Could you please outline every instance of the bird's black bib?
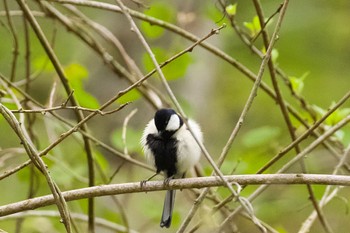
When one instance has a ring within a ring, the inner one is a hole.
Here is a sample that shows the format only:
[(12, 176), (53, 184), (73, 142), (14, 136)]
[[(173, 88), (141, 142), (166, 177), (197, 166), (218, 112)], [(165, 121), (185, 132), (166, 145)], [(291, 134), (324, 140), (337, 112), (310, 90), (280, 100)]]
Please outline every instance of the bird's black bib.
[(166, 138), (156, 135), (152, 134), (149, 134), (146, 139), (147, 140), (147, 144), (154, 155), (155, 165), (158, 173), (162, 171), (165, 172), (165, 173), (167, 177), (171, 177), (177, 173), (176, 162), (177, 164), (177, 155), (176, 157), (177, 149), (177, 140), (173, 138), (170, 137)]

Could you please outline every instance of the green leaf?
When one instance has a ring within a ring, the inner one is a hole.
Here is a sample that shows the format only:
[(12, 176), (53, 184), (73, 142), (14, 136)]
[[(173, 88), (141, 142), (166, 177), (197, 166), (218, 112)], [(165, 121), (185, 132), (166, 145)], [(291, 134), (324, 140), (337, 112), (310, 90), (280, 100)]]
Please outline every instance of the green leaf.
[(82, 89), (80, 89), (75, 90), (74, 94), (76, 97), (78, 101), (80, 106), (93, 109), (98, 109), (100, 106), (96, 98), (89, 93)]
[[(333, 112), (326, 120), (326, 124), (331, 126), (336, 124), (342, 120), (350, 114), (350, 108), (345, 108), (341, 109), (338, 109)], [(332, 103), (331, 107), (334, 106), (335, 103)]]
[(258, 16), (254, 16), (253, 20), (251, 21), (253, 22), (244, 22), (243, 24), (248, 30), (249, 28), (250, 34), (252, 37), (256, 35), (261, 29), (260, 21), (259, 20)]
[(141, 95), (139, 91), (135, 88), (133, 89), (122, 96), (118, 99), (117, 98), (117, 103), (121, 104), (125, 104), (126, 103), (135, 101), (139, 99), (140, 99)]
[[(261, 25), (258, 16), (254, 16), (252, 20), (252, 22), (244, 22), (243, 24), (249, 31), (251, 37), (253, 37), (258, 33), (259, 33), (261, 29)], [(269, 20), (269, 21), (266, 26), (267, 27), (273, 20)], [(266, 22), (268, 20), (267, 18), (263, 20)]]
[[(335, 125), (336, 124), (340, 121), (342, 120), (350, 114), (350, 108), (342, 108), (344, 109), (339, 109), (335, 110), (332, 114), (329, 115), (325, 121), (326, 125), (331, 126)], [(327, 112), (328, 111), (316, 105), (313, 105), (312, 108), (315, 112), (317, 117), (317, 119), (319, 119), (324, 116)], [(333, 107), (335, 103), (332, 103), (331, 108)]]
[[(144, 13), (167, 22), (174, 22), (175, 18), (175, 12), (173, 8), (168, 5), (164, 3), (156, 3), (158, 4), (153, 4), (151, 8), (146, 10)], [(158, 26), (153, 26), (148, 23), (144, 21), (141, 24), (141, 28), (147, 37), (154, 39), (159, 37), (163, 35), (164, 33), (164, 29)]]
[(88, 78), (89, 73), (85, 67), (79, 64), (74, 63), (67, 66), (64, 70), (68, 80), (71, 87), (74, 91), (74, 95), (78, 101), (81, 106), (88, 108), (98, 109), (99, 108), (99, 104), (96, 98), (89, 93), (85, 91), (83, 84), (83, 80)]
[(95, 150), (94, 153), (94, 159), (99, 165), (104, 172), (108, 174), (109, 169), (110, 167), (109, 168), (109, 163), (106, 159), (99, 151)]
[[(162, 68), (163, 73), (167, 79), (168, 80), (175, 80), (182, 77), (186, 74), (187, 69), (192, 60), (191, 56), (189, 54), (185, 54), (183, 55)], [(169, 54), (166, 50), (159, 48), (154, 48), (153, 51), (158, 62), (161, 63), (165, 61), (174, 54)], [(143, 63), (146, 70), (149, 71), (153, 70), (155, 67), (151, 59), (147, 53), (146, 52), (143, 56)]]
[(320, 119), (326, 112), (327, 111), (322, 108), (316, 105), (312, 105), (312, 109), (316, 114), (317, 119)]
[(54, 68), (50, 60), (47, 56), (43, 55), (35, 58), (34, 58), (32, 62), (31, 61), (34, 70), (37, 71), (51, 72), (54, 71)]
[(289, 81), (290, 80), (292, 87), (293, 91), (297, 94), (301, 94), (304, 87), (304, 79), (308, 76), (309, 72), (304, 73), (301, 77), (293, 77), (295, 76), (289, 77)]
[[(273, 48), (271, 52), (271, 59), (273, 62), (273, 63), (277, 64), (277, 60), (279, 56), (279, 53), (277, 49), (275, 48)], [(263, 54), (266, 54), (266, 49), (264, 46), (261, 51), (262, 51)]]
[(273, 48), (271, 52), (271, 59), (274, 64), (277, 64), (277, 60), (279, 56), (279, 53), (277, 49), (275, 48)]
[(231, 4), (227, 6), (226, 7), (225, 9), (227, 14), (230, 16), (234, 16), (236, 13), (237, 7), (237, 3), (233, 4)]
[(79, 89), (83, 87), (82, 80), (88, 78), (88, 72), (86, 68), (79, 64), (75, 63), (68, 65), (64, 70), (68, 79), (70, 84), (74, 89), (79, 88)]
[(259, 128), (251, 130), (244, 135), (242, 140), (245, 147), (255, 147), (268, 144), (280, 135), (280, 128), (271, 126), (264, 126)]

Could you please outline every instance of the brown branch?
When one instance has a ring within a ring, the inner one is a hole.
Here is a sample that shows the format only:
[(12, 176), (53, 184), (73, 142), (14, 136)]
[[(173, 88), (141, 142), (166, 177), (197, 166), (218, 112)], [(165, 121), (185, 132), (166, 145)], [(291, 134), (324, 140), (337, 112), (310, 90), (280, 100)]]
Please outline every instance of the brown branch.
[[(36, 20), (28, 6), (23, 0), (17, 0), (18, 4), (24, 13), (41, 44), (50, 60), (68, 96), (72, 91), (69, 85), (68, 80), (65, 75), (62, 67), (56, 55), (37, 21)], [(89, 182), (89, 186), (94, 186), (95, 182), (94, 165), (90, 141), (83, 135), (84, 147), (86, 152), (88, 168)], [(89, 199), (88, 201), (89, 229), (94, 229), (94, 199)], [(78, 121), (81, 121), (84, 117), (81, 111), (76, 111), (75, 113)], [(73, 106), (77, 106), (78, 104), (77, 100), (73, 96), (69, 99)], [(70, 222), (66, 222), (66, 230), (70, 232)], [(83, 130), (87, 130), (86, 125), (82, 124), (81, 127)], [(94, 230), (91, 231), (94, 232)]]
[[(203, 177), (179, 179), (171, 180), (165, 187), (163, 181), (150, 181), (141, 187), (140, 182), (107, 185), (103, 185), (61, 192), (66, 201), (71, 201), (94, 197), (124, 194), (138, 193), (158, 191), (172, 189), (190, 189), (212, 187), (225, 186), (224, 182), (216, 176), (212, 177)], [(259, 185), (263, 184), (274, 185), (291, 185), (310, 184), (327, 185), (350, 186), (350, 176), (334, 175), (310, 174), (269, 174), (255, 175), (236, 175), (224, 176), (225, 180), (230, 183), (236, 183), (240, 185)], [(1, 206), (0, 207), (0, 216), (5, 216), (23, 211), (36, 209), (42, 207), (51, 205), (55, 202), (52, 195), (48, 195)]]
[[(313, 142), (310, 144), (302, 151), (275, 173), (278, 173), (276, 174), (285, 172), (288, 169), (312, 151), (319, 145), (337, 131), (346, 125), (350, 122), (350, 115), (345, 118), (329, 129), (323, 134)], [(247, 198), (249, 201), (253, 201), (257, 196), (259, 196), (261, 192), (265, 191), (268, 186), (269, 185), (262, 185), (257, 189)], [(226, 219), (226, 221), (228, 221), (238, 214), (242, 209), (238, 206)]]
[(68, 208), (65, 201), (59, 188), (51, 177), (47, 168), (45, 164), (38, 154), (37, 150), (35, 148), (22, 127), (13, 114), (4, 106), (0, 103), (0, 112), (14, 131), (20, 139), (22, 144), (33, 163), (45, 177), (47, 181), (49, 187), (53, 195), (54, 202), (57, 206), (60, 213), (67, 232), (71, 232), (71, 228), (69, 212)]
[(6, 12), (6, 16), (8, 23), (11, 36), (12, 34), (13, 40), (13, 46), (12, 50), (13, 56), (11, 67), (11, 71), (10, 80), (13, 81), (15, 80), (16, 76), (16, 70), (18, 57), (19, 53), (18, 38), (16, 30), (13, 24), (13, 23), (8, 6), (7, 0), (3, 0), (4, 4), (5, 12)]
[[(281, 112), (288, 129), (292, 141), (295, 141), (297, 137), (295, 133), (295, 129), (291, 121), (288, 110), (285, 104), (285, 101), (282, 95), (276, 76), (276, 69), (271, 58), (268, 63), (268, 67), (274, 90), (277, 98), (277, 102), (280, 107)], [(268, 46), (270, 39), (265, 27), (267, 22), (265, 24), (265, 19), (262, 7), (259, 0), (253, 0), (254, 5), (260, 22), (263, 41), (265, 48)], [(314, 207), (318, 214), (320, 221), (326, 232), (331, 233), (332, 231), (328, 223), (325, 218), (323, 213), (319, 207), (319, 206), (312, 188), (310, 185), (307, 185), (307, 189), (310, 196), (310, 199)], [(303, 158), (300, 162), (301, 168), (303, 173), (307, 173), (306, 167)], [(295, 144), (295, 148), (296, 154), (300, 154), (300, 148), (299, 144)], [(277, 12), (279, 12), (282, 6), (280, 6)]]

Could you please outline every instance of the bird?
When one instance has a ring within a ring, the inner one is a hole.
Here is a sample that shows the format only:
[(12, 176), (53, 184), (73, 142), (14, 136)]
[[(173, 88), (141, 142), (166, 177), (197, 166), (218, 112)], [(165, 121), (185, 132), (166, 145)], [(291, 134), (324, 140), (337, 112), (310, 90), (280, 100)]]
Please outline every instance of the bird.
[[(141, 144), (145, 155), (149, 164), (155, 166), (156, 174), (148, 179), (148, 180), (160, 173), (164, 173), (165, 178), (164, 183), (166, 184), (172, 179), (184, 178), (186, 172), (198, 163), (201, 155), (201, 151), (200, 147), (181, 117), (174, 109), (167, 108), (163, 108), (156, 111), (153, 119), (149, 121), (144, 130), (141, 140)], [(170, 228), (175, 199), (175, 190), (167, 190), (164, 202), (160, 226), (163, 227)], [(194, 121), (190, 119), (187, 122), (193, 133), (199, 142), (203, 143), (203, 135), (199, 125)]]

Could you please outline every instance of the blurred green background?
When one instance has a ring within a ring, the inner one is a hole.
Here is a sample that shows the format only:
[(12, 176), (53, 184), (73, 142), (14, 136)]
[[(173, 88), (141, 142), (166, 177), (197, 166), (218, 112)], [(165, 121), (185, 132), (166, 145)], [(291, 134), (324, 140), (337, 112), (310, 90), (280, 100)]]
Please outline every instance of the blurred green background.
[[(350, 58), (350, 13), (350, 2), (345, 0), (333, 2), (323, 0), (315, 1), (290, 1), (276, 45), (276, 63), (290, 78), (301, 82), (299, 92), (310, 105), (320, 113), (326, 110), (349, 90)], [(253, 84), (249, 79), (231, 65), (200, 47), (170, 64), (163, 70), (175, 94), (187, 114), (199, 122), (204, 133), (206, 147), (214, 159), (218, 158), (244, 106)], [(129, 84), (114, 73), (97, 54), (58, 22), (49, 18), (36, 16), (47, 38), (54, 41), (54, 50), (63, 66), (81, 106), (95, 109)], [(224, 174), (253, 174), (291, 141), (287, 128), (278, 105), (260, 89), (258, 94), (222, 168)], [(219, 3), (215, 1), (159, 1), (144, 2), (151, 8), (147, 10), (128, 1), (127, 5), (134, 9), (176, 25), (200, 37), (225, 23), (227, 27), (207, 40), (257, 74), (261, 61), (237, 36), (222, 12)], [(296, 232), (313, 209), (305, 186), (272, 186), (253, 202), (257, 216), (281, 232)], [(124, 110), (114, 114), (94, 117), (88, 124), (91, 134), (102, 141), (122, 151), (122, 125), (125, 118), (134, 108), (139, 110), (130, 120), (127, 133), (127, 144), (130, 155), (139, 160), (144, 161), (139, 143), (143, 128), (153, 116), (155, 109), (136, 91), (114, 105), (132, 101)], [(75, 189), (87, 186), (86, 158), (81, 137), (75, 133), (53, 150), (46, 160), (52, 176), (63, 190)], [(148, 73), (153, 67), (144, 49), (122, 14), (85, 7), (78, 8), (89, 17), (109, 29), (120, 41), (126, 51), (141, 69), (144, 74)], [(158, 225), (164, 192), (121, 195), (118, 199), (122, 204), (131, 228), (143, 232), (154, 232), (159, 230)], [(66, 97), (55, 73), (47, 58), (34, 33), (30, 29), (31, 61), (31, 72), (41, 72), (32, 83), (29, 93), (42, 104), (47, 105), (54, 81), (58, 84), (54, 105), (60, 105)], [(191, 45), (189, 41), (176, 34), (141, 21), (136, 21), (160, 63)], [(99, 165), (108, 178), (116, 168), (122, 167), (111, 183), (136, 182), (146, 178), (152, 173), (129, 164), (94, 144), (94, 154)], [(1, 192), (0, 205), (27, 199), (31, 168), (25, 168), (16, 174), (0, 181)], [(349, 191), (345, 188), (339, 194), (340, 198), (333, 200), (324, 210), (326, 217), (335, 232), (349, 232), (348, 199)], [(3, 5), (0, 5), (0, 73), (9, 78), (11, 72), (12, 60), (13, 38), (10, 33)], [(43, 149), (68, 128), (52, 118), (38, 114), (34, 127), (39, 149)], [(320, 146), (306, 158), (306, 164), (310, 173), (332, 173), (337, 161)], [(53, 220), (43, 218), (29, 218), (23, 222), (22, 232), (63, 232), (63, 228), (57, 219)], [(96, 199), (96, 215), (114, 222), (124, 224), (120, 210), (108, 197)], [(252, 22), (256, 12), (251, 1), (227, 1), (227, 5), (237, 3), (236, 22), (248, 34), (250, 29), (244, 26)], [(25, 70), (23, 17), (14, 15), (13, 20), (19, 41), (19, 56), (16, 71), (16, 82), (24, 79)], [(174, 232), (186, 215), (192, 204), (192, 192), (178, 192), (173, 225), (167, 232)], [(0, 121), (0, 149), (19, 148), (19, 140), (1, 116)], [(0, 153), (0, 169), (1, 173), (27, 160), (27, 156), (23, 152), (4, 159), (5, 153)], [(279, 81), (283, 96), (312, 124), (310, 119), (280, 78)], [(37, 174), (34, 180), (36, 197), (49, 193), (45, 180)], [(282, 1), (261, 1), (266, 18), (274, 13)], [(239, 217), (236, 222), (241, 232), (259, 232), (251, 222)], [(349, 127), (345, 127), (335, 138), (346, 146), (350, 140)], [(86, 200), (69, 203), (72, 211), (86, 213)], [(194, 222), (201, 218), (208, 219), (208, 227), (221, 217), (207, 216), (204, 206), (195, 218)], [(16, 221), (0, 219), (0, 228), (13, 233)], [(274, 173), (295, 154), (293, 150), (266, 173)], [(109, 43), (101, 42), (104, 47), (116, 60), (120, 60), (120, 55)], [(156, 74), (149, 82), (166, 94)], [(212, 170), (203, 156), (201, 164), (207, 176)], [(325, 188), (317, 185), (314, 189), (317, 198), (321, 198)], [(271, 35), (277, 20), (278, 13), (267, 27)], [(68, 110), (59, 113), (74, 122), (74, 117)], [(318, 221), (313, 225), (312, 232), (323, 232)], [(9, 97), (1, 98), (3, 104), (14, 109), (14, 104), (8, 103)], [(218, 188), (218, 195), (223, 198), (228, 194), (226, 189)], [(249, 187), (240, 195), (247, 196), (257, 187)], [(11, 10), (19, 10), (15, 1), (8, 1)], [(266, 68), (263, 81), (270, 85), (270, 77)], [(35, 1), (28, 1), (31, 8), (40, 11)], [(256, 48), (262, 49), (262, 41), (260, 37), (255, 43)], [(345, 116), (350, 106), (348, 102), (342, 106)], [(293, 119), (294, 126), (302, 132), (303, 128)], [(294, 166), (289, 172), (300, 172), (299, 166)], [(307, 146), (315, 138), (310, 138), (301, 144)], [(97, 172), (97, 184), (104, 183)], [(68, 14), (57, 2), (54, 6)], [(83, 233), (86, 227), (83, 223), (79, 228)], [(209, 232), (208, 228), (203, 227), (199, 232)], [(98, 232), (111, 232), (99, 227)], [(53, 206), (41, 209), (57, 210)], [(104, 2), (115, 4), (113, 0)], [(330, 120), (327, 125), (335, 124)], [(104, 41), (96, 35), (98, 41)], [(37, 228), (39, 223), (42, 229)]]

